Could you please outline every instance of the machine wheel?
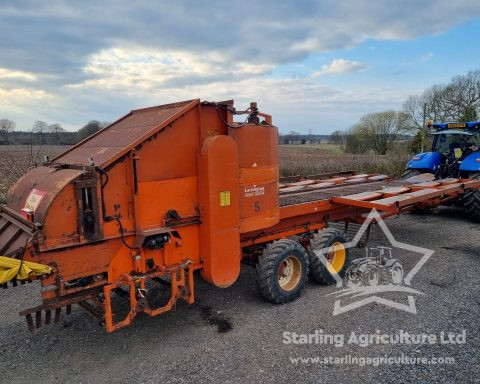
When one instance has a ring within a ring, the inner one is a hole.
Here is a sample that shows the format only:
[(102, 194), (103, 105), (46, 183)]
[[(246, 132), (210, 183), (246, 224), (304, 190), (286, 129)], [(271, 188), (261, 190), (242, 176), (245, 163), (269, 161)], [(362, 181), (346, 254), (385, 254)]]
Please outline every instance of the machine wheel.
[[(466, 189), (463, 200), (464, 204), (465, 211), (468, 216), (476, 220), (480, 220), (480, 190), (476, 189)], [(480, 173), (472, 173), (468, 178), (471, 179), (480, 180)]]
[(363, 284), (362, 279), (361, 279), (357, 276), (355, 276), (348, 279), (346, 285), (350, 288), (357, 288), (362, 286)]
[(422, 174), (422, 172), (416, 169), (406, 169), (403, 174), (401, 178), (402, 180), (406, 180), (412, 177), (417, 176)]
[[(331, 272), (335, 272), (342, 278), (343, 278), (350, 264), (350, 257), (349, 250), (343, 245), (348, 242), (345, 233), (340, 230), (333, 228), (327, 228), (316, 234), (311, 241), (310, 246), (309, 258), (310, 262), (310, 274), (314, 281), (320, 284), (331, 284), (336, 282), (335, 278), (332, 276)], [(324, 257), (329, 261), (330, 265), (328, 269), (320, 259), (313, 251), (329, 248)]]
[(370, 270), (366, 271), (364, 284), (362, 285), (367, 286), (377, 286), (379, 282), (379, 271), (375, 268), (371, 268)]
[(299, 297), (300, 293), (304, 289), (308, 274), (308, 256), (306, 251), (300, 243), (290, 239), (281, 239), (270, 244), (265, 248), (263, 254), (259, 258), (256, 268), (257, 282), (260, 292), (265, 299), (274, 303), (284, 303), (294, 300)]
[(400, 262), (396, 261), (389, 268), (390, 276), (390, 280), (392, 284), (397, 285), (401, 285), (403, 281), (403, 274), (404, 276), (403, 268)]

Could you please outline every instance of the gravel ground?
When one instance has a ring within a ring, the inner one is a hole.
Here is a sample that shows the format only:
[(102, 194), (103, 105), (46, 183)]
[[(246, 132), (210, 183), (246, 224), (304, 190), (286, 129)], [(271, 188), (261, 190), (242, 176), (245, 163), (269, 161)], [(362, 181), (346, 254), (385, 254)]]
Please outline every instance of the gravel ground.
[[(466, 383), (479, 382), (480, 329), (480, 226), (464, 218), (458, 209), (442, 208), (439, 214), (418, 215), (410, 214), (388, 221), (388, 225), (397, 240), (432, 249), (436, 252), (412, 279), (412, 287), (424, 294), (415, 295), (417, 315), (373, 303), (336, 316), (332, 316), (336, 287), (309, 284), (299, 300), (285, 305), (270, 305), (261, 299), (253, 283), (254, 271), (246, 266), (236, 285), (224, 290), (216, 289), (198, 279), (196, 287), (197, 305), (179, 304), (176, 311), (152, 319), (139, 316), (133, 326), (109, 335), (78, 307), (60, 323), (42, 328), (34, 334), (29, 333), (23, 320), (18, 317), (19, 310), (37, 304), (39, 288), (32, 284), (0, 291), (2, 307), (0, 314), (0, 382), (5, 383), (126, 383), (197, 382), (201, 383), (252, 382), (354, 383), (393, 382)], [(284, 345), (283, 332), (311, 333), (321, 329), (326, 334), (343, 334), (347, 340), (353, 331), (357, 334), (381, 332), (393, 335), (401, 330), (410, 334), (450, 332), (457, 334), (466, 331), (466, 344), (376, 345), (366, 347), (350, 344), (339, 347), (332, 345)], [(367, 365), (292, 363), (290, 357), (341, 357), (347, 355), (354, 357), (397, 356), (402, 355), (431, 358), (453, 357), (456, 363), (448, 365)], [(413, 267), (419, 255), (394, 249), (394, 256), (402, 260), (406, 270)], [(385, 237), (377, 227), (370, 242), (371, 246), (388, 245)], [(390, 293), (388, 298), (406, 303), (405, 294)], [(355, 250), (355, 257), (363, 257), (363, 250)]]

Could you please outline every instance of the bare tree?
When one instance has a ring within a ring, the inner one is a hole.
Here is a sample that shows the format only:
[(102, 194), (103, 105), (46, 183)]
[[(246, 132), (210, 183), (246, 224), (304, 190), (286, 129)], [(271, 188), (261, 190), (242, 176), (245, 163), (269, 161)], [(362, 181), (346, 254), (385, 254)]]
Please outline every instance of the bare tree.
[(356, 124), (344, 133), (344, 148), (345, 152), (349, 153), (360, 154), (364, 154), (373, 148), (371, 146), (371, 141), (369, 140), (368, 133), (366, 128), (360, 124)]
[(44, 135), (47, 131), (49, 125), (45, 122), (36, 120), (33, 125), (32, 132), (31, 145), (33, 145), (33, 138), (38, 139), (37, 143), (41, 145), (45, 144), (45, 139)]
[(390, 110), (390, 111), (371, 113), (362, 117), (357, 127), (357, 131), (361, 132), (367, 139), (368, 143), (377, 154), (384, 155), (390, 150), (394, 141), (398, 139), (398, 136), (411, 131), (412, 127), (410, 117), (407, 113)]
[(463, 114), (460, 119), (461, 122), (465, 122), (476, 121), (479, 119), (477, 110), (472, 106), (467, 106), (464, 110)]
[(404, 103), (404, 111), (410, 116), (413, 126), (419, 130), (422, 144), (421, 147), (423, 152), (424, 148), (425, 138), (428, 133), (428, 129), (425, 124), (425, 120), (432, 120), (437, 122), (477, 120), (480, 112), (480, 70), (475, 70), (463, 75), (454, 77), (448, 84), (438, 84), (431, 87), (419, 95), (410, 96)]
[(468, 110), (474, 109), (476, 111), (480, 110), (480, 70), (469, 72), (466, 76), (455, 76), (447, 87), (448, 88), (446, 103), (453, 111), (453, 115), (455, 116), (455, 120), (460, 120), (463, 115), (465, 115)]
[(0, 134), (3, 138), (3, 143), (6, 145), (10, 144), (9, 143), (9, 139), (10, 133), (14, 130), (16, 126), (14, 122), (8, 119), (5, 119), (5, 118), (0, 120)]
[(55, 141), (55, 144), (58, 144), (62, 135), (62, 132), (65, 132), (65, 129), (59, 124), (52, 124), (47, 127), (48, 133), (49, 131), (52, 135)]
[(292, 130), (286, 135), (284, 135), (285, 144), (296, 144), (301, 142), (301, 134), (298, 132)]
[(46, 122), (37, 120), (37, 121), (34, 122), (32, 130), (33, 133), (43, 133), (47, 132), (48, 125)]
[(466, 117), (476, 117), (480, 111), (480, 70), (470, 71), (465, 75), (455, 77), (447, 84), (441, 84), (432, 86), (420, 95), (410, 96), (404, 104), (404, 111), (409, 114), (413, 124), (420, 130), (422, 129), (424, 120), (430, 119), (436, 122), (459, 121)]
[(329, 138), (329, 141), (330, 143), (335, 145), (342, 146), (344, 142), (344, 132), (338, 130), (333, 132), (332, 132)]
[(423, 122), (426, 117), (425, 113), (424, 115), (425, 108), (423, 107), (425, 103), (423, 96), (415, 95), (410, 95), (404, 103), (403, 108), (404, 112), (410, 116), (412, 124), (419, 130), (423, 129)]

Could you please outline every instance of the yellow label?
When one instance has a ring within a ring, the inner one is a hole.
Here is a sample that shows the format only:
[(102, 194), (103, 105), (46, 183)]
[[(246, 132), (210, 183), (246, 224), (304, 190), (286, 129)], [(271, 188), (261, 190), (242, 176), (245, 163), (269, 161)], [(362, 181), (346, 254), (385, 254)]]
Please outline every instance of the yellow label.
[(449, 128), (465, 128), (466, 126), (466, 124), (464, 123), (450, 123), (446, 126)]
[(220, 193), (220, 206), (224, 207), (225, 206), (230, 206), (231, 202), (230, 201), (230, 191), (223, 191), (221, 192)]
[(456, 158), (458, 158), (462, 157), (462, 155), (463, 153), (461, 148), (455, 148), (454, 150), (454, 154)]

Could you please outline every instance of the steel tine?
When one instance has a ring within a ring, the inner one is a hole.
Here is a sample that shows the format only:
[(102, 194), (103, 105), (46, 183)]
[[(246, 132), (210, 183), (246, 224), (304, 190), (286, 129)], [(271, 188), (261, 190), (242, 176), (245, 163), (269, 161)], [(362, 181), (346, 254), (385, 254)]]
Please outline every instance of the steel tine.
[(40, 310), (35, 313), (35, 319), (36, 329), (40, 328), (42, 325), (42, 311)]
[(25, 317), (27, 322), (28, 327), (30, 331), (30, 332), (34, 332), (36, 328), (35, 327), (33, 320), (33, 318), (31, 314), (27, 314)]
[(61, 308), (55, 308), (55, 311), (54, 322), (57, 323), (60, 321), (61, 313)]
[(45, 315), (45, 325), (49, 325), (51, 321), (51, 310), (46, 310)]

